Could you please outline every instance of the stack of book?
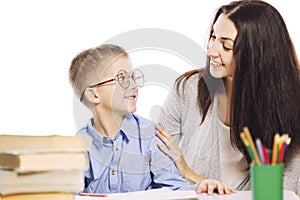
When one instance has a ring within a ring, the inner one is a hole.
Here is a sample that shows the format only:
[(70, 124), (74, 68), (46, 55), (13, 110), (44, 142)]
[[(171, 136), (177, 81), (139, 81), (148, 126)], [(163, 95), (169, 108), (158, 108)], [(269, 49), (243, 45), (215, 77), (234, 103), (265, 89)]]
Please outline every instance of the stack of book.
[(0, 135), (0, 199), (9, 200), (18, 200), (22, 199), (39, 200), (49, 199), (58, 200), (74, 200), (74, 194), (83, 190), (84, 184), (84, 171), (88, 165), (87, 149), (90, 148), (91, 140), (88, 138), (80, 136), (61, 136), (57, 135), (45, 136), (6, 135), (5, 135)]

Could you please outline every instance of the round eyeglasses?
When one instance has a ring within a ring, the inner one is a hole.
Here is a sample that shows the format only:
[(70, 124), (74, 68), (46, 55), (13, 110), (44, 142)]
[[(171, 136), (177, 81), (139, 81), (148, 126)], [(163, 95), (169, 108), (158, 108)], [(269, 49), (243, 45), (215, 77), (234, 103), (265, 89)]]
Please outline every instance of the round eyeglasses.
[[(140, 69), (136, 69), (129, 74), (128, 72), (124, 70), (120, 70), (117, 75), (113, 78), (87, 87), (87, 88), (91, 88), (100, 86), (110, 82), (117, 81), (117, 82), (122, 88), (127, 89), (130, 85), (130, 79), (132, 79), (136, 85), (136, 86), (141, 87), (144, 85), (144, 76), (141, 70)], [(82, 101), (86, 90), (85, 88), (80, 97), (80, 101)]]

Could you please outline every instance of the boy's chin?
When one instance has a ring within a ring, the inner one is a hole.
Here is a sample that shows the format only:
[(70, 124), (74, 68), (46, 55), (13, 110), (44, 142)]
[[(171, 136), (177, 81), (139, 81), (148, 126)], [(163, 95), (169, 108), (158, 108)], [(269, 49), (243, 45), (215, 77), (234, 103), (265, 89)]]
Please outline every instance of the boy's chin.
[(132, 113), (136, 112), (136, 108), (134, 109), (130, 109), (128, 110), (128, 114), (132, 114)]
[(128, 113), (132, 113), (136, 112), (137, 109), (136, 106), (128, 106), (127, 111)]

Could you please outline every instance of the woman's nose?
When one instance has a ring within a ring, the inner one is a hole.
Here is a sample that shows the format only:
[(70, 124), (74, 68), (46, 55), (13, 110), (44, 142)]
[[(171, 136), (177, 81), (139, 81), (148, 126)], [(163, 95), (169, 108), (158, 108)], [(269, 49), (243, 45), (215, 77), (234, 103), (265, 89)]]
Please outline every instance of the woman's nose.
[(218, 57), (220, 55), (219, 51), (217, 47), (217, 44), (218, 43), (214, 42), (210, 44), (208, 49), (207, 52), (208, 56), (213, 57)]

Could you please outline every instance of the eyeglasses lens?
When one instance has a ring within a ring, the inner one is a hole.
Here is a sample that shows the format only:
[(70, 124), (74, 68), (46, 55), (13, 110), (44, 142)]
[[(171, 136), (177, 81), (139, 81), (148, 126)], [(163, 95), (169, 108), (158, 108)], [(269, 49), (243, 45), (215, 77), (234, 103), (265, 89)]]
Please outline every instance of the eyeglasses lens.
[(132, 78), (138, 87), (142, 87), (144, 84), (144, 76), (142, 72), (138, 69), (137, 69), (132, 72), (131, 77), (130, 76), (126, 71), (122, 71), (118, 73), (117, 78), (118, 82), (121, 87), (125, 89), (129, 87), (130, 83), (130, 78)]
[(142, 87), (144, 84), (144, 76), (143, 74), (140, 70), (136, 69), (138, 70), (134, 70), (132, 74), (132, 78), (135, 82), (138, 87)]

